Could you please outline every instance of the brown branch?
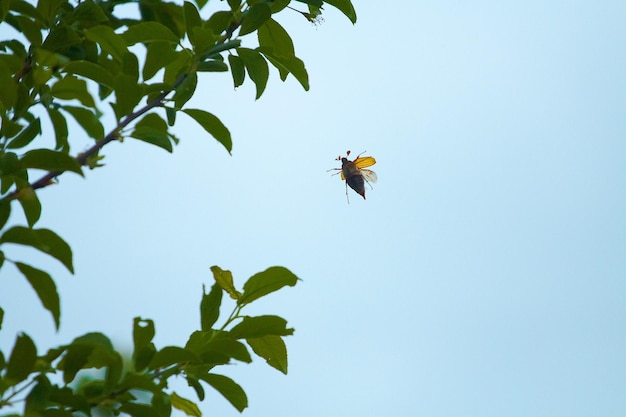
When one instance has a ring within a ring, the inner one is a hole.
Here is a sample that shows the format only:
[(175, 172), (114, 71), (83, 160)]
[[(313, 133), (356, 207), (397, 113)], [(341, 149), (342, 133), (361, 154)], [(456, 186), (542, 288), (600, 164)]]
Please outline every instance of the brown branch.
[[(86, 151), (76, 155), (75, 160), (82, 166), (86, 166), (89, 158), (99, 152), (107, 144), (117, 139), (119, 131), (141, 116), (157, 106), (161, 106), (166, 96), (173, 91), (187, 78), (188, 74), (181, 74), (174, 83), (171, 89), (164, 91), (139, 110), (129, 115), (122, 121), (101, 140)], [(40, 189), (52, 184), (52, 180), (66, 171), (50, 171), (36, 181), (29, 185), (33, 190)], [(3, 201), (10, 201), (17, 198), (19, 190), (15, 190), (1, 199)]]

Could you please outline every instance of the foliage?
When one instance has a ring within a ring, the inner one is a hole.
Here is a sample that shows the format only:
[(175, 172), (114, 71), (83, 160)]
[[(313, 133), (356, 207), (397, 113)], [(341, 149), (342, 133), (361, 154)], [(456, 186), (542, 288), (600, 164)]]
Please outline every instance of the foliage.
[[(19, 39), (0, 39), (0, 268), (14, 267), (30, 284), (59, 329), (61, 308), (55, 281), (46, 271), (4, 255), (12, 244), (30, 247), (53, 257), (74, 274), (71, 247), (54, 231), (36, 226), (43, 210), (36, 191), (54, 183), (56, 178), (68, 171), (83, 176), (85, 167), (94, 169), (102, 166), (102, 150), (109, 142), (136, 139), (172, 152), (179, 139), (171, 132), (181, 112), (195, 121), (230, 153), (233, 145), (229, 129), (210, 111), (184, 107), (195, 92), (199, 77), (205, 73), (230, 71), (235, 88), (250, 79), (256, 88), (256, 100), (264, 93), (272, 64), (283, 82), (290, 74), (308, 91), (308, 74), (303, 62), (297, 57), (290, 34), (274, 19), (281, 13), (298, 13), (311, 23), (319, 23), (324, 5), (338, 9), (354, 23), (357, 18), (350, 0), (221, 0), (207, 19), (200, 14), (209, 0), (179, 3), (156, 0), (40, 0), (34, 5), (24, 0), (1, 0), (0, 5), (0, 29), (11, 27), (20, 34)], [(167, 417), (173, 406), (191, 416), (201, 415), (197, 404), (168, 389), (168, 378), (181, 375), (202, 401), (205, 385), (215, 388), (241, 412), (248, 404), (242, 388), (229, 378), (212, 372), (215, 367), (235, 361), (251, 362), (249, 348), (276, 370), (287, 373), (287, 355), (283, 337), (294, 333), (283, 318), (271, 315), (250, 317), (241, 314), (242, 309), (263, 296), (296, 283), (297, 277), (283, 267), (273, 267), (250, 278), (239, 292), (229, 272), (213, 266), (214, 285), (201, 297), (201, 328), (191, 334), (185, 346), (154, 347), (155, 324), (149, 319), (135, 318), (133, 329), (134, 348), (130, 368), (125, 367), (121, 356), (103, 333), (87, 333), (62, 346), (39, 353), (34, 341), (24, 333), (18, 335), (10, 355), (0, 351), (0, 410), (25, 400), (23, 414), (62, 417), (77, 412), (90, 415), (96, 409), (114, 415), (121, 413), (143, 417)], [(235, 308), (222, 325), (216, 328), (224, 291), (235, 301)], [(82, 133), (93, 140), (86, 152), (71, 152)], [(89, 369), (104, 369), (104, 376), (78, 383), (79, 376)], [(102, 109), (110, 104), (112, 111), (110, 129), (105, 129)], [(18, 203), (27, 224), (18, 226), (12, 213)], [(136, 6), (136, 16), (119, 16), (120, 6)], [(68, 118), (76, 122), (82, 132), (69, 132)], [(257, 45), (241, 46), (246, 38)], [(0, 327), (5, 311), (0, 309)], [(45, 137), (55, 140), (46, 146)], [(30, 180), (39, 171), (40, 178)]]

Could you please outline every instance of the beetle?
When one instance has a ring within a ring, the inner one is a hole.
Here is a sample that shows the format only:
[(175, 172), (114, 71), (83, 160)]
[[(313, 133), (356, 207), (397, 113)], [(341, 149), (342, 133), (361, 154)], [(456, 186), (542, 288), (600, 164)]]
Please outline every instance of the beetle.
[(348, 158), (351, 152), (348, 150), (345, 157), (338, 156), (336, 160), (341, 161), (343, 167), (330, 169), (339, 171), (334, 175), (340, 174), (342, 180), (346, 180), (346, 195), (349, 201), (347, 186), (351, 188), (365, 199), (365, 183), (367, 182), (369, 186), (377, 181), (377, 176), (375, 172), (365, 168), (374, 165), (376, 162), (375, 158), (371, 156), (362, 156), (364, 152), (360, 154), (351, 162)]

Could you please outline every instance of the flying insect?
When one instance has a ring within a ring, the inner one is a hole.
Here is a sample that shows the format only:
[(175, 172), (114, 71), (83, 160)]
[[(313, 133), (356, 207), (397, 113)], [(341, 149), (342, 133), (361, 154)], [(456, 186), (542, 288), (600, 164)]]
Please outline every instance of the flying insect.
[(348, 156), (350, 155), (350, 151), (348, 150), (345, 157), (340, 156), (335, 159), (342, 162), (342, 167), (330, 169), (340, 171), (335, 174), (340, 174), (341, 179), (346, 181), (346, 195), (349, 201), (347, 186), (351, 188), (365, 199), (365, 182), (373, 189), (370, 183), (375, 183), (377, 180), (377, 176), (375, 172), (364, 168), (374, 165), (376, 162), (375, 158), (370, 156), (361, 156), (364, 152), (358, 155), (357, 158), (352, 161), (348, 160)]

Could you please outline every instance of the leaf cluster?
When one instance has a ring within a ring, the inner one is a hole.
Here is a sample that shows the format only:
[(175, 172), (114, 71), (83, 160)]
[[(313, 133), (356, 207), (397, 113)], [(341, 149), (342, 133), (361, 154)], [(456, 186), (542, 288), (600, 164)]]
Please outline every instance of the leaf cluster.
[[(216, 390), (238, 410), (242, 411), (249, 405), (244, 389), (229, 377), (215, 372), (215, 368), (235, 362), (251, 363), (251, 352), (285, 375), (288, 368), (287, 352), (283, 337), (292, 335), (294, 331), (283, 318), (273, 315), (251, 316), (243, 315), (242, 310), (251, 303), (286, 286), (294, 286), (299, 278), (283, 267), (272, 267), (251, 277), (245, 284), (242, 293), (236, 290), (230, 271), (214, 266), (212, 269), (215, 281), (208, 293), (204, 292), (200, 305), (200, 328), (192, 333), (183, 346), (167, 346), (157, 349), (153, 342), (156, 332), (154, 321), (135, 317), (133, 327), (133, 350), (130, 363), (125, 366), (123, 355), (114, 348), (110, 340), (102, 333), (88, 333), (75, 339), (70, 343), (38, 354), (34, 341), (26, 334), (19, 334), (7, 359), (0, 353), (0, 409), (24, 401), (24, 414), (70, 417), (78, 413), (90, 415), (96, 412), (112, 415), (126, 414), (137, 417), (170, 417), (173, 406), (191, 416), (202, 416), (198, 406), (169, 388), (168, 380), (174, 376), (183, 377), (201, 402), (205, 397), (205, 389), (209, 387)], [(236, 300), (232, 313), (217, 327), (224, 292)], [(93, 370), (101, 370), (100, 376), (94, 376)], [(2, 317), (0, 309), (0, 327)]]

